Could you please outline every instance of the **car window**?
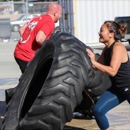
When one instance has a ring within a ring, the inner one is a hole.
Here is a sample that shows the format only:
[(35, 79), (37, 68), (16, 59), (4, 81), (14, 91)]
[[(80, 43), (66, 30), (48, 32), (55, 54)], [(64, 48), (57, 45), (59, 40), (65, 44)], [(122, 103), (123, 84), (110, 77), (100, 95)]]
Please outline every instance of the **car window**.
[(32, 18), (24, 18), (23, 21), (28, 21)]
[(124, 32), (122, 33), (126, 34), (130, 34), (130, 17), (117, 17), (116, 16), (115, 21), (121, 25), (124, 29)]
[(25, 15), (21, 15), (17, 20), (16, 18), (17, 21), (22, 20), (22, 19), (24, 16)]

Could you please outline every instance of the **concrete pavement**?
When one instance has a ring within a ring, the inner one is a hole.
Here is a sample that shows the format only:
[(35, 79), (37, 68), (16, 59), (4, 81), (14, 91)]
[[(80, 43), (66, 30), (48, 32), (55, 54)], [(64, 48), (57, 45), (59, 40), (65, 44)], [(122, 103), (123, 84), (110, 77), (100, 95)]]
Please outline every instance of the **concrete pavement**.
[[(1, 127), (1, 122), (5, 113), (6, 104), (5, 103), (5, 89), (14, 87), (18, 84), (18, 80), (21, 75), (21, 72), (16, 63), (13, 56), (13, 52), (16, 44), (16, 42), (10, 41), (8, 42), (0, 42), (0, 118), (0, 125)], [(110, 126), (111, 130), (130, 130), (130, 108), (129, 104), (125, 101), (120, 105), (108, 112), (107, 117), (108, 117), (110, 122)], [(71, 122), (67, 123), (64, 129), (65, 130), (99, 130), (99, 129), (94, 119), (73, 119)], [(99, 49), (94, 49), (94, 52), (97, 53), (101, 53), (101, 49), (97, 47)]]

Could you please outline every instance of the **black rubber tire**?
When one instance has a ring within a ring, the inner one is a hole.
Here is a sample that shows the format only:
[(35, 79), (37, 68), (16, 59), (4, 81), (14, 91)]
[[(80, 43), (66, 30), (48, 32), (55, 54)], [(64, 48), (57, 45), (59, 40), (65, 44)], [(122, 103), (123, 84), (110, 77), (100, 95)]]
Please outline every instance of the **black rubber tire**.
[(11, 96), (12, 100), (8, 103), (6, 113), (2, 125), (3, 123), (1, 130), (16, 130), (19, 128), (17, 128), (22, 118), (22, 113), (26, 112), (25, 111), (24, 109), (26, 109), (28, 111), (33, 103), (42, 87), (42, 85), (44, 82), (50, 69), (53, 59), (53, 55), (55, 50), (54, 45), (54, 44), (49, 42), (45, 42), (43, 46), (38, 52), (34, 58), (30, 63), (28, 67), (22, 76), (19, 83), (15, 89), (15, 94), (14, 92), (13, 97)]
[(6, 104), (8, 104), (12, 98), (15, 90), (15, 88), (9, 88), (11, 89), (6, 89), (5, 92), (5, 96), (6, 98), (5, 97)]
[(60, 32), (60, 27), (59, 26), (55, 28), (53, 32), (53, 33), (57, 33)]
[[(2, 128), (3, 130), (26, 129), (36, 129), (51, 130), (55, 130), (53, 129), (59, 130), (63, 128), (65, 123), (69, 121), (73, 118), (73, 111), (76, 106), (81, 102), (82, 98), (82, 92), (84, 88), (88, 85), (88, 71), (91, 71), (91, 63), (85, 51), (86, 46), (82, 43), (77, 42), (73, 36), (66, 34), (62, 34), (58, 35), (60, 40), (54, 45), (54, 37), (52, 42), (47, 42), (39, 51), (33, 61), (32, 61), (23, 75), (16, 89), (12, 99), (9, 104), (5, 119)], [(53, 65), (47, 69), (49, 65), (48, 62), (42, 66), (43, 61), (46, 61), (44, 56), (48, 54), (49, 51), (51, 54), (51, 62), (53, 62)], [(39, 73), (46, 75), (41, 81), (40, 85), (38, 85), (39, 79), (35, 76), (42, 77), (44, 76), (39, 76)], [(56, 47), (54, 48), (56, 49), (50, 50), (50, 46)], [(39, 64), (41, 64), (40, 71), (38, 69)], [(49, 50), (45, 52), (45, 47)], [(64, 40), (61, 44), (61, 39)], [(33, 95), (35, 91), (35, 96)]]
[[(107, 89), (111, 86), (111, 82), (109, 76), (107, 74), (103, 73), (100, 71), (93, 71), (93, 75), (90, 77), (89, 78), (89, 83), (86, 89), (84, 89), (83, 94), (83, 99), (81, 103), (75, 108), (75, 112), (79, 112), (85, 116), (86, 117), (93, 118), (94, 114), (93, 116), (93, 109), (95, 104), (103, 93), (105, 93), (103, 92), (107, 90), (105, 89)], [(96, 59), (98, 59), (100, 55), (98, 54), (94, 54), (96, 55)]]
[(86, 48), (91, 48), (87, 46), (73, 36), (69, 34), (63, 33), (57, 33), (51, 37), (50, 41), (46, 41), (43, 46), (38, 52), (30, 64), (25, 72), (22, 77), (8, 106), (5, 118), (4, 119), (2, 127), (2, 130), (62, 130), (66, 122), (70, 122), (73, 117), (73, 112), (76, 106), (80, 104), (83, 98), (82, 95), (83, 90), (87, 88), (90, 82), (88, 78), (93, 77), (95, 72), (92, 68), (91, 62), (86, 52)]
[[(93, 75), (90, 77), (89, 78), (89, 83), (87, 88), (86, 89), (86, 90), (89, 94), (90, 96), (91, 94), (92, 98), (98, 97), (102, 95), (102, 93), (105, 93), (103, 92), (111, 86), (111, 81), (108, 75), (100, 71), (93, 71)], [(100, 55), (98, 54), (94, 54), (96, 55), (96, 59), (98, 59)]]

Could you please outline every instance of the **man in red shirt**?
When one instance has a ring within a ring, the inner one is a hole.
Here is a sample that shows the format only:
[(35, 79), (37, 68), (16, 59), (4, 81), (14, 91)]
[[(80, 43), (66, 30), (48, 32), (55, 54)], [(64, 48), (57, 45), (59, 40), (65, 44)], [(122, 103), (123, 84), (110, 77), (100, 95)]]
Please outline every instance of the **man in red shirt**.
[(45, 40), (47, 40), (51, 37), (50, 36), (54, 30), (55, 26), (55, 23), (60, 19), (62, 11), (62, 9), (60, 5), (56, 3), (51, 3), (50, 5), (49, 3), (46, 14), (42, 15), (38, 17), (33, 18), (33, 19), (24, 25), (19, 30), (19, 34), (20, 32), (21, 37), (15, 48), (14, 52), (14, 56), (16, 61), (18, 64), (20, 68), (22, 73), (24, 72), (27, 66), (28, 62), (30, 62), (33, 58), (35, 55), (36, 50), (40, 48)]

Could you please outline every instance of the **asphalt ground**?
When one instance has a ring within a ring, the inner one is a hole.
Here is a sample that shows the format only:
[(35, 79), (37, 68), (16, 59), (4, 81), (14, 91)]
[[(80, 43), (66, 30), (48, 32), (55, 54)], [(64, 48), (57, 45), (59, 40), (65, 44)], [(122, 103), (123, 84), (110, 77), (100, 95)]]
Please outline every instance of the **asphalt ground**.
[[(21, 72), (19, 68), (14, 59), (13, 54), (14, 49), (17, 42), (11, 41), (7, 41), (9, 42), (0, 42), (0, 126), (1, 128), (1, 123), (3, 119), (3, 117), (6, 111), (5, 94), (5, 89), (12, 88), (16, 86), (18, 83), (20, 75), (21, 77)], [(107, 116), (109, 120), (111, 130), (130, 130), (130, 108), (129, 104), (125, 101), (120, 105), (108, 112)], [(99, 130), (99, 129), (94, 119), (90, 119), (86, 117), (84, 118), (83, 119), (79, 113), (77, 115), (78, 118), (76, 118), (72, 119), (72, 121), (67, 123), (64, 129), (65, 130)], [(95, 53), (101, 53), (103, 47), (101, 46), (95, 46), (91, 47), (93, 48)], [(129, 56), (130, 54), (130, 53), (129, 49), (128, 50)], [(130, 48), (129, 46), (126, 46), (126, 48), (128, 48)], [(89, 44), (88, 46), (90, 46)]]

